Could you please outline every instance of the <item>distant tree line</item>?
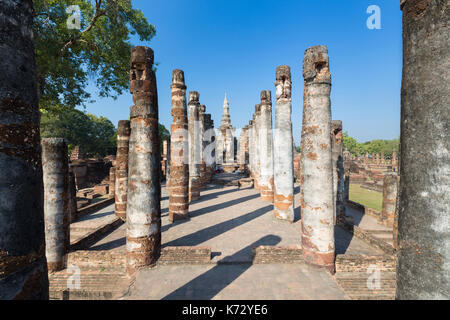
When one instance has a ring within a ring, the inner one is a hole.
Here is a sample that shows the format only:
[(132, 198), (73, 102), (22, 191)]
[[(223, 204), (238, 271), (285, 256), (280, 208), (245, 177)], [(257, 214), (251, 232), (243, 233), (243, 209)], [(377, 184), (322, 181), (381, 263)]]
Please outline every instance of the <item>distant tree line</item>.
[(399, 139), (385, 140), (377, 139), (362, 143), (358, 142), (355, 138), (349, 136), (347, 132), (343, 132), (343, 144), (344, 150), (347, 150), (351, 153), (356, 156), (359, 150), (363, 156), (366, 152), (370, 154), (384, 152), (384, 156), (391, 159), (393, 151), (396, 151), (399, 155)]
[[(392, 158), (393, 151), (396, 151), (399, 156), (399, 139), (385, 140), (377, 139), (362, 143), (358, 142), (355, 138), (349, 136), (347, 132), (343, 132), (343, 151), (347, 150), (351, 153), (356, 156), (359, 150), (361, 155), (365, 155), (367, 151), (370, 155), (378, 153), (384, 152), (385, 157), (389, 159)], [(296, 145), (296, 151), (301, 153), (301, 147)]]
[[(83, 152), (92, 157), (103, 157), (107, 155), (115, 155), (117, 146), (117, 131), (113, 123), (105, 117), (100, 117), (69, 107), (62, 107), (60, 106), (56, 112), (45, 110), (41, 110), (41, 134), (42, 138), (56, 137), (65, 138), (68, 143), (69, 154), (72, 152), (75, 146), (80, 146)], [(170, 135), (169, 131), (161, 124), (159, 124), (159, 132), (161, 144), (161, 153), (162, 151), (162, 141), (169, 139)]]

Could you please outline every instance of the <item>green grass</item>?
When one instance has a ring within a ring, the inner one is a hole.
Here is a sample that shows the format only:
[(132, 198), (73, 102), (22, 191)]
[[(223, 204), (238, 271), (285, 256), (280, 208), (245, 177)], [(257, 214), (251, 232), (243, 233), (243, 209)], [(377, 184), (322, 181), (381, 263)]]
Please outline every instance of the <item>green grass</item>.
[(382, 211), (382, 194), (379, 192), (369, 190), (362, 188), (357, 184), (351, 184), (350, 189), (349, 196), (350, 200), (361, 204), (365, 206), (373, 209), (378, 211)]

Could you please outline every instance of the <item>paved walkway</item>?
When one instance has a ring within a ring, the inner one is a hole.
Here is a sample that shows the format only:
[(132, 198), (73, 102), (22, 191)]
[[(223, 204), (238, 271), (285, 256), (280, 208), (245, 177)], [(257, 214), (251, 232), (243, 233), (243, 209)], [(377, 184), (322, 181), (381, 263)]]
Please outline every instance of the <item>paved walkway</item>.
[[(239, 189), (238, 187), (217, 187), (213, 186), (201, 192), (201, 199), (190, 204), (190, 220), (180, 221), (172, 224), (168, 219), (168, 195), (166, 189), (162, 188), (162, 246), (210, 246), (213, 253), (212, 262), (250, 262), (252, 245), (277, 245), (282, 246), (301, 245), (301, 233), (298, 186), (296, 190), (295, 200), (296, 210), (296, 218), (294, 224), (277, 220), (273, 215), (273, 205), (260, 199), (258, 191), (252, 188)], [(335, 227), (336, 254), (366, 254), (370, 255), (383, 254), (379, 250), (372, 247), (363, 241), (351, 235), (340, 227)], [(125, 252), (125, 245), (126, 225), (124, 224), (103, 239), (91, 246), (90, 250), (118, 250)], [(271, 242), (267, 243), (268, 236), (273, 236)]]
[[(202, 190), (200, 199), (190, 204), (190, 219), (171, 224), (168, 219), (168, 194), (166, 188), (162, 187), (162, 246), (209, 246), (214, 254), (210, 265), (159, 265), (153, 268), (140, 271), (133, 285), (122, 299), (283, 299), (344, 299), (348, 298), (330, 274), (326, 271), (302, 264), (251, 264), (252, 259), (251, 254), (253, 246), (264, 245), (288, 246), (301, 244), (300, 233), (299, 191), (296, 187), (295, 204), (295, 222), (291, 223), (280, 221), (274, 218), (271, 203), (261, 200), (258, 191), (252, 188), (224, 187), (210, 185), (206, 190)], [(381, 251), (370, 246), (341, 228), (335, 227), (336, 253), (382, 255)], [(125, 253), (125, 245), (126, 225), (124, 224), (102, 239), (91, 246), (88, 250), (109, 250)], [(104, 211), (112, 210), (111, 206)]]
[(206, 265), (158, 266), (152, 269), (141, 270), (127, 296), (120, 299), (161, 300), (182, 300), (186, 299), (201, 300), (266, 300), (271, 299), (278, 300), (305, 300), (318, 299), (337, 300), (348, 299), (345, 293), (341, 290), (328, 272), (302, 264), (293, 264), (285, 265), (281, 264), (265, 265), (235, 264), (237, 265)]

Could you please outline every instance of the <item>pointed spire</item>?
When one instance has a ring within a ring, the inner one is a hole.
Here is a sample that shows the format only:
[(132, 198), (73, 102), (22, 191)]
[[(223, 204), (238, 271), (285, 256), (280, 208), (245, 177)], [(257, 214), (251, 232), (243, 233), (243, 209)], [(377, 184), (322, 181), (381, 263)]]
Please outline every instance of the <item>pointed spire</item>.
[(226, 93), (225, 91), (224, 105), (225, 107), (225, 105), (229, 105), (228, 102)]

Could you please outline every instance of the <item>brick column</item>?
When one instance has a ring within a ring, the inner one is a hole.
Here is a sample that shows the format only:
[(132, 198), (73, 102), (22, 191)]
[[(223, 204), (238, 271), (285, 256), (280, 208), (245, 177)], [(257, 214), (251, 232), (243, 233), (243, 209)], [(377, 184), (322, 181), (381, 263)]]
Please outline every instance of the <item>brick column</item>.
[(342, 121), (338, 120), (332, 120), (331, 123), (331, 132), (332, 150), (333, 172), (333, 191), (335, 210), (335, 221), (337, 216), (344, 215), (345, 210), (344, 199), (345, 188), (343, 158)]
[(198, 134), (199, 140), (199, 142), (198, 140), (200, 150), (197, 152), (199, 152), (200, 162), (200, 188), (203, 189), (206, 185), (206, 163), (204, 158), (203, 157), (203, 153), (205, 145), (204, 141), (205, 125), (205, 118), (206, 106), (204, 105), (200, 105), (199, 110), (199, 124), (198, 122), (199, 130)]
[(69, 200), (69, 184), (68, 161), (68, 150), (66, 140), (59, 138), (48, 138), (42, 140), (42, 154), (43, 172), (44, 194), (45, 234), (47, 265), (50, 273), (64, 269), (66, 266), (66, 254), (70, 245), (70, 223)]
[(260, 177), (260, 152), (261, 148), (260, 143), (260, 135), (261, 137), (260, 130), (260, 105), (258, 104), (256, 105), (255, 106), (255, 126), (254, 133), (255, 145), (255, 149), (254, 156), (255, 154), (254, 167), (255, 165), (254, 174), (254, 188), (258, 190), (260, 189), (260, 183), (259, 185)]
[(204, 149), (202, 155), (206, 165), (206, 183), (210, 182), (215, 171), (215, 139), (214, 122), (211, 118), (211, 114), (205, 114), (205, 124), (204, 145)]
[(334, 273), (334, 239), (333, 184), (332, 158), (331, 145), (331, 109), (330, 105), (331, 75), (329, 69), (329, 62), (327, 46), (315, 46), (306, 50), (303, 65), (304, 87), (305, 92), (304, 119), (305, 128), (302, 154), (304, 170), (302, 217), (302, 244), (305, 260), (308, 263), (326, 268)]
[(189, 112), (188, 126), (189, 132), (189, 195), (189, 201), (199, 200), (200, 196), (200, 153), (199, 128), (199, 110), (200, 106), (199, 101), (199, 93), (195, 91), (191, 91), (189, 94), (189, 100), (188, 104)]
[(399, 244), (397, 274), (397, 299), (450, 299), (450, 222), (449, 218), (450, 196), (449, 188), (450, 184), (450, 109), (449, 104), (450, 88), (448, 74), (450, 67), (449, 35), (450, 31), (450, 9), (449, 2), (444, 0), (431, 0), (425, 1), (407, 0), (401, 2), (403, 13), (403, 71), (401, 101), (401, 119), (400, 196), (398, 230)]
[(268, 201), (273, 202), (274, 190), (273, 154), (272, 125), (272, 112), (271, 91), (267, 90), (261, 91), (261, 127), (260, 132), (261, 136), (260, 141), (261, 141), (260, 158), (261, 168), (260, 185), (261, 199)]
[(396, 173), (389, 173), (384, 176), (383, 193), (382, 208), (381, 219), (383, 224), (388, 226), (393, 227), (395, 210), (396, 208), (396, 202), (398, 190), (398, 178)]
[(116, 169), (115, 167), (111, 167), (109, 173), (109, 197), (111, 198), (115, 198), (115, 177)]
[(172, 83), (171, 87), (172, 93), (172, 112), (173, 122), (171, 126), (171, 161), (170, 180), (169, 211), (169, 219), (171, 222), (188, 218), (189, 200), (188, 187), (189, 189), (188, 138), (188, 120), (187, 115), (186, 92), (184, 73), (182, 70), (174, 70), (172, 76)]
[(48, 299), (48, 282), (45, 249), (42, 167), (39, 123), (40, 119), (38, 104), (33, 36), (33, 5), (31, 1), (2, 1), (0, 8), (0, 29), (2, 34), (0, 52), (0, 112), (0, 299)]
[(291, 74), (289, 66), (281, 66), (276, 69), (276, 80), (275, 84), (276, 90), (276, 102), (275, 127), (273, 148), (274, 186), (274, 214), (276, 218), (293, 222), (294, 220), (294, 169), (293, 148), (289, 148), (293, 141), (291, 114), (292, 113), (291, 96)]
[(254, 151), (255, 147), (254, 134), (254, 116), (253, 114), (253, 119), (249, 121), (249, 169), (250, 177), (253, 178), (254, 178)]
[(71, 223), (76, 221), (77, 217), (77, 210), (78, 212), (77, 206), (77, 202), (76, 191), (77, 193), (76, 187), (75, 176), (71, 166), (69, 166), (69, 176), (68, 180), (69, 186), (69, 213), (70, 221)]
[(161, 198), (160, 189), (160, 146), (158, 130), (158, 107), (156, 79), (153, 69), (154, 51), (148, 47), (138, 46), (131, 49), (130, 91), (133, 95), (133, 101), (135, 105), (130, 108), (130, 126), (131, 130), (130, 139), (127, 215), (127, 268), (128, 274), (132, 274), (139, 268), (153, 264), (159, 259), (161, 243), (161, 217), (160, 202)]
[(116, 168), (115, 177), (115, 214), (119, 217), (126, 222), (127, 195), (128, 189), (128, 157), (129, 151), (130, 129), (130, 121), (126, 120), (121, 120), (118, 122), (117, 139)]

